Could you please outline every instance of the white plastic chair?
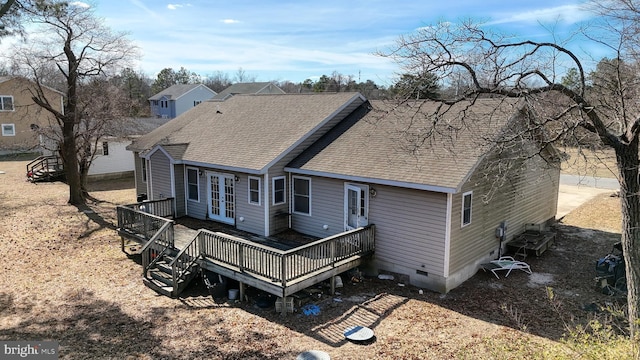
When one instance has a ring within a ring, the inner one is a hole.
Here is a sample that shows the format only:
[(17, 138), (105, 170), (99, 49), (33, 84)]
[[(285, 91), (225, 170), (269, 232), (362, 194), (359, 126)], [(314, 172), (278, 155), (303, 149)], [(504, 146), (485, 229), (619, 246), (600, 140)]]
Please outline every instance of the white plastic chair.
[(488, 270), (492, 272), (496, 278), (500, 278), (496, 271), (503, 270), (507, 271), (505, 277), (508, 277), (512, 270), (521, 270), (525, 272), (531, 276), (532, 272), (530, 266), (526, 263), (522, 261), (516, 261), (513, 257), (509, 256), (503, 256), (498, 259), (482, 265), (483, 269), (486, 271)]

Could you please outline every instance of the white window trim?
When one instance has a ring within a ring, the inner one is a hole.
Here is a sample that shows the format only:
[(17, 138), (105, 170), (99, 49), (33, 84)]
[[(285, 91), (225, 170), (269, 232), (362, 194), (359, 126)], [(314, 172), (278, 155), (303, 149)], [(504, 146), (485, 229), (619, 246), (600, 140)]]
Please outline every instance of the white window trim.
[[(3, 123), (2, 125), (1, 123), (2, 129), (2, 136), (16, 136), (16, 131), (15, 124), (11, 123)], [(12, 133), (8, 134), (10, 133), (5, 132), (5, 126), (11, 126), (13, 130), (12, 129)]]
[[(11, 95), (0, 95), (0, 106), (1, 104), (0, 111), (9, 112), (15, 111), (15, 100), (13, 96)], [(4, 109), (4, 105), (2, 104), (2, 100), (1, 98), (11, 98), (12, 109), (8, 110)]]
[[(287, 202), (286, 177), (284, 176), (280, 176), (272, 178), (272, 203), (273, 205), (277, 205), (286, 204)], [(276, 189), (275, 184), (276, 180), (282, 180), (283, 184), (283, 201), (281, 202), (276, 203), (275, 197)]]
[[(461, 227), (469, 226), (468, 225), (472, 223), (473, 195), (473, 191), (470, 191), (463, 193), (462, 197), (461, 212)], [(469, 222), (467, 223), (464, 222), (464, 215), (465, 209), (464, 204), (466, 196), (470, 196), (470, 205), (469, 218)]]
[[(200, 177), (199, 175), (200, 169), (193, 167), (187, 167), (185, 173), (185, 183), (187, 188), (187, 192), (186, 197), (188, 202), (189, 201), (199, 203), (200, 201), (200, 183), (199, 185)], [(189, 170), (195, 171), (196, 173), (196, 185), (197, 189), (196, 196), (197, 194), (197, 199), (191, 199), (189, 195)]]
[[(292, 191), (292, 205), (293, 213), (306, 216), (312, 216), (312, 179), (307, 177), (295, 176), (293, 176), (292, 179), (292, 187), (291, 185)], [(310, 212), (306, 213), (295, 211), (295, 188), (294, 184), (296, 179), (307, 180), (309, 185), (309, 196), (308, 194), (309, 202), (309, 211)]]
[[(248, 194), (248, 203), (252, 205), (261, 206), (262, 194), (262, 182), (260, 177), (248, 176), (247, 186)], [(252, 190), (251, 187), (251, 181), (253, 180), (257, 180), (258, 182), (257, 190), (258, 192), (258, 201), (254, 203), (251, 199)]]

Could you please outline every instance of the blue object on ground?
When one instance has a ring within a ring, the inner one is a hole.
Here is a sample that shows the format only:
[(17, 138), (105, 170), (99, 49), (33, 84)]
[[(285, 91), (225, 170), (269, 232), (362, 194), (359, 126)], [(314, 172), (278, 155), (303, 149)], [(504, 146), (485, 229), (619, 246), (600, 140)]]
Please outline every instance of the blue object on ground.
[(317, 305), (313, 304), (309, 304), (302, 307), (302, 312), (305, 313), (303, 314), (308, 316), (312, 315), (316, 316), (320, 314), (320, 309)]

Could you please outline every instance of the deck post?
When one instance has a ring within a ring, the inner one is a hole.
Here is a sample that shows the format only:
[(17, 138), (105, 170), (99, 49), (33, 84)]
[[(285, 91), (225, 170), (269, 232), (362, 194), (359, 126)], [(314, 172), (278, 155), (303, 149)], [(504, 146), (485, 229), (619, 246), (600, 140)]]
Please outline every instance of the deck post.
[(335, 275), (333, 277), (332, 275), (330, 279), (331, 291), (331, 295), (335, 295)]
[(243, 282), (239, 282), (239, 296), (240, 302), (243, 302), (244, 300), (245, 286)]

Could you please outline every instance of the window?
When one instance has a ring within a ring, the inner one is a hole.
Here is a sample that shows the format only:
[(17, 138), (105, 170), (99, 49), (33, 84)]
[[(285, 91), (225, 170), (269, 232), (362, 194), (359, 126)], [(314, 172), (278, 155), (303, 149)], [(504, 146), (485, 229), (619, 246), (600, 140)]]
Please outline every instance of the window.
[(311, 194), (310, 189), (311, 183), (311, 179), (298, 177), (293, 177), (293, 208), (295, 213), (307, 214), (310, 215), (311, 213)]
[(285, 178), (284, 176), (280, 177), (273, 177), (273, 205), (276, 205), (286, 203), (286, 199)]
[(2, 124), (2, 136), (15, 136), (15, 124)]
[(0, 95), (0, 111), (13, 111), (14, 109), (13, 98), (12, 96), (8, 96)]
[(467, 192), (463, 194), (462, 209), (462, 226), (465, 226), (471, 223), (472, 211), (472, 192)]
[(195, 168), (187, 168), (187, 182), (188, 200), (199, 201), (199, 180), (198, 176), (199, 170)]
[(147, 182), (147, 166), (146, 159), (142, 158), (141, 160), (142, 160), (141, 166), (142, 180), (143, 182)]
[(249, 203), (251, 204), (260, 205), (261, 203), (261, 179), (256, 177), (249, 177), (248, 179), (248, 183)]
[(106, 156), (109, 155), (108, 142), (104, 141), (106, 142), (102, 142), (102, 155)]

